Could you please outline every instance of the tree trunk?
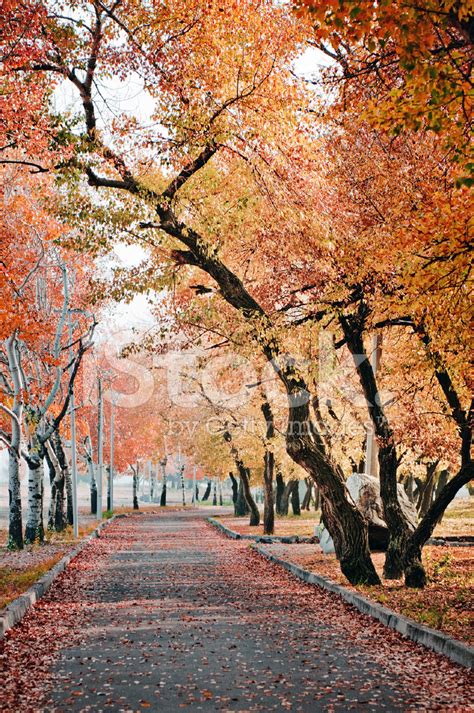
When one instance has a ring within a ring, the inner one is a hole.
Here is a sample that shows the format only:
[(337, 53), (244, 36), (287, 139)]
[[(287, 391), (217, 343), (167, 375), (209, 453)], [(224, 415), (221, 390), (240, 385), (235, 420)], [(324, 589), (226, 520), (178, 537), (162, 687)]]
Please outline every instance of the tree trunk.
[(217, 506), (217, 485), (216, 480), (214, 480), (213, 489), (213, 506)]
[(153, 503), (155, 498), (155, 473), (153, 469), (153, 464), (150, 463), (150, 473), (149, 471), (150, 477), (150, 503)]
[(410, 538), (407, 546), (405, 560), (405, 582), (408, 587), (421, 588), (425, 586), (427, 580), (421, 557), (422, 548), (431, 535), (438, 521), (461, 488), (472, 480), (474, 476), (474, 463), (471, 461), (460, 470), (445, 486), (434, 501)]
[(299, 480), (296, 480), (292, 488), (291, 493), (291, 503), (294, 516), (300, 516), (301, 512), (299, 492)]
[(37, 451), (28, 465), (28, 510), (25, 531), (25, 543), (31, 544), (37, 541), (44, 542), (43, 507), (43, 486), (44, 472), (43, 449), (34, 435), (34, 440)]
[(20, 462), (19, 451), (13, 444), (8, 453), (9, 463), (8, 462), (9, 473), (9, 518), (8, 549), (23, 549), (22, 507), (21, 502), (20, 476), (19, 472)]
[(294, 479), (290, 479), (286, 485), (283, 491), (280, 501), (280, 514), (284, 516), (288, 516), (289, 506), (289, 501), (292, 490), (295, 482), (298, 482)]
[(380, 485), (380, 494), (383, 505), (384, 518), (389, 532), (389, 540), (384, 567), (384, 576), (388, 579), (398, 579), (403, 575), (405, 550), (408, 539), (412, 532), (412, 528), (405, 516), (398, 500), (397, 481), (398, 461), (393, 433), (378, 394), (378, 388), (373, 368), (365, 351), (363, 336), (367, 314), (367, 306), (361, 300), (357, 314), (341, 316), (339, 320), (348, 347), (352, 355), (364, 394), (377, 441)]
[(312, 497), (312, 488), (313, 484), (310, 478), (305, 478), (306, 490), (301, 507), (302, 510), (310, 511), (310, 505)]
[(418, 503), (418, 511), (421, 518), (425, 515), (431, 505), (435, 486), (435, 473), (439, 460), (428, 464), (426, 468), (426, 477), (425, 482), (419, 496)]
[(48, 465), (50, 480), (50, 487), (51, 491), (50, 504), (48, 516), (48, 529), (60, 532), (66, 528), (66, 523), (64, 505), (64, 482), (63, 473), (58, 460), (51, 444), (47, 442), (45, 450), (45, 458)]
[(244, 493), (244, 489), (242, 479), (239, 474), (239, 482), (237, 499), (235, 508), (235, 512), (237, 517), (242, 517), (246, 516), (249, 512), (248, 504), (245, 499)]
[(208, 481), (206, 485), (206, 489), (203, 497), (201, 501), (201, 502), (206, 501), (208, 500), (211, 492), (212, 486), (212, 482), (210, 481)]
[(232, 472), (229, 472), (229, 476), (231, 480), (232, 488), (232, 500), (234, 508), (234, 515), (237, 516), (237, 510), (238, 490), (239, 488), (237, 480)]
[(274, 509), (273, 486), (274, 460), (274, 455), (272, 451), (266, 449), (264, 457), (264, 513), (263, 518), (264, 530), (264, 534), (271, 535), (274, 533), (274, 524), (275, 516)]
[(8, 483), (9, 497), (9, 518), (8, 549), (23, 549), (23, 532), (20, 475), (21, 429), (23, 407), (22, 400), (22, 380), (20, 371), (17, 336), (16, 330), (5, 342), (8, 364), (13, 386), (13, 397), (12, 412), (14, 416), (11, 420), (11, 439), (8, 451), (8, 459), (9, 479)]
[(136, 470), (132, 467), (133, 480), (132, 483), (132, 488), (133, 510), (139, 510), (138, 495), (138, 491), (139, 481), (138, 483), (139, 476), (138, 465)]
[(317, 485), (315, 485), (314, 502), (314, 510), (317, 511), (320, 509), (320, 493), (319, 489)]
[(242, 483), (244, 497), (250, 512), (250, 519), (249, 526), (258, 526), (260, 522), (260, 513), (251, 493), (249, 471), (242, 463), (239, 467), (240, 478)]
[[(72, 485), (69, 471), (69, 467), (58, 429), (55, 429), (51, 437), (51, 445), (57, 462), (56, 469), (56, 486), (56, 504), (54, 518), (54, 530), (59, 531), (64, 530), (67, 524), (73, 525)], [(64, 509), (64, 496), (66, 492), (67, 507), (65, 516)]]
[(276, 475), (276, 512), (278, 515), (282, 515), (286, 514), (282, 511), (282, 499), (285, 489), (285, 483), (281, 472), (278, 471)]
[(90, 499), (90, 510), (91, 514), (96, 515), (97, 513), (97, 485), (95, 475), (95, 471), (94, 464), (91, 458), (87, 458), (88, 469), (89, 473)]

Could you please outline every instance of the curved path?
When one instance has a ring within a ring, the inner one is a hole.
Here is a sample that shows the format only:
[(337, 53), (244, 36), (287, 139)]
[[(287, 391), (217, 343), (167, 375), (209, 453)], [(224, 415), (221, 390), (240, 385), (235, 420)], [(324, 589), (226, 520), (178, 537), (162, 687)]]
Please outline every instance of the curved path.
[(226, 540), (204, 521), (205, 513), (190, 510), (144, 515), (116, 520), (74, 560), (45, 597), (6, 638), (1, 659), (3, 686), (1, 711), (178, 711), (182, 709), (205, 711), (350, 711), (469, 710), (469, 672), (410, 642), (349, 607), (333, 595), (300, 582), (252, 552), (246, 542)]

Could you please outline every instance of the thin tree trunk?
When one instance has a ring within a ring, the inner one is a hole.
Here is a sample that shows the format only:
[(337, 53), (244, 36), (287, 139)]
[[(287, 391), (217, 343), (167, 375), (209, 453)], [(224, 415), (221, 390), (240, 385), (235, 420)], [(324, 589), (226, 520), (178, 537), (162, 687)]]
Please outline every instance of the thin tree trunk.
[[(72, 484), (69, 471), (69, 467), (58, 429), (55, 429), (51, 437), (51, 444), (57, 463), (56, 470), (59, 471), (56, 475), (56, 503), (54, 519), (54, 527), (56, 531), (62, 531), (68, 524), (73, 525)], [(65, 492), (67, 504), (66, 517), (64, 511), (64, 499)]]
[(167, 494), (167, 483), (166, 468), (166, 464), (162, 465), (162, 490), (160, 498), (160, 507), (164, 507), (166, 506)]
[(309, 511), (312, 497), (312, 488), (313, 484), (310, 478), (305, 478), (306, 490), (301, 506), (301, 509), (304, 510)]
[(13, 445), (9, 450), (8, 456), (9, 482), (8, 488), (9, 490), (9, 521), (8, 544), (8, 549), (23, 549), (23, 537), (22, 514), (20, 478), (19, 472), (20, 462), (19, 451)]
[(139, 507), (138, 498), (139, 474), (139, 468), (137, 463), (136, 470), (132, 465), (132, 491), (133, 509), (138, 511)]
[(264, 513), (263, 518), (264, 530), (264, 534), (272, 535), (274, 532), (274, 524), (275, 516), (274, 509), (273, 486), (274, 460), (274, 455), (272, 451), (266, 449), (264, 457)]
[(438, 480), (436, 486), (435, 498), (437, 498), (446, 485), (448, 481), (449, 475), (449, 470), (445, 469), (442, 469), (439, 474)]
[(239, 482), (237, 500), (235, 509), (237, 517), (242, 517), (246, 516), (249, 512), (249, 508), (244, 495), (244, 489), (242, 479), (239, 474)]
[(207, 501), (209, 498), (211, 491), (212, 486), (212, 482), (210, 481), (208, 481), (206, 485), (206, 489), (203, 497), (201, 502)]
[(214, 480), (213, 495), (213, 506), (217, 506), (217, 485), (216, 480)]
[(274, 522), (275, 518), (274, 507), (273, 484), (274, 466), (274, 454), (271, 445), (275, 435), (274, 419), (272, 410), (270, 405), (266, 398), (264, 398), (261, 409), (266, 422), (266, 447), (264, 457), (264, 534), (274, 534)]
[(289, 501), (293, 488), (295, 482), (298, 482), (294, 479), (290, 479), (285, 486), (280, 501), (280, 514), (284, 516), (288, 516), (289, 506)]
[(315, 486), (314, 501), (314, 510), (317, 511), (320, 509), (320, 493), (319, 489), (316, 484)]
[(294, 516), (300, 516), (301, 512), (299, 492), (299, 480), (296, 480), (292, 488), (291, 493), (291, 503)]
[(238, 490), (239, 488), (237, 480), (232, 472), (229, 472), (229, 476), (231, 481), (232, 489), (232, 500), (234, 508), (234, 515), (237, 516), (237, 512)]
[(45, 452), (45, 459), (48, 465), (50, 481), (50, 505), (48, 515), (48, 530), (55, 530), (59, 532), (64, 530), (66, 526), (64, 511), (64, 484), (63, 475), (58, 460), (50, 443), (46, 443)]
[(285, 514), (282, 509), (282, 499), (285, 489), (285, 483), (281, 472), (279, 470), (276, 475), (276, 513), (279, 515), (283, 515)]
[(9, 519), (8, 548), (14, 550), (23, 548), (23, 531), (20, 474), (20, 456), (22, 412), (23, 408), (21, 395), (22, 391), (22, 383), (17, 348), (17, 335), (15, 331), (5, 342), (8, 364), (13, 386), (13, 397), (12, 412), (14, 416), (11, 420), (11, 440), (8, 452), (8, 465), (9, 479), (8, 483), (9, 497)]
[(250, 512), (250, 519), (249, 526), (258, 526), (260, 522), (260, 514), (257, 506), (252, 496), (250, 485), (249, 470), (241, 464), (239, 467), (240, 478), (242, 483), (244, 497)]
[(90, 510), (91, 514), (96, 515), (97, 513), (97, 485), (95, 475), (95, 470), (93, 460), (89, 458), (87, 460), (89, 476), (90, 496)]

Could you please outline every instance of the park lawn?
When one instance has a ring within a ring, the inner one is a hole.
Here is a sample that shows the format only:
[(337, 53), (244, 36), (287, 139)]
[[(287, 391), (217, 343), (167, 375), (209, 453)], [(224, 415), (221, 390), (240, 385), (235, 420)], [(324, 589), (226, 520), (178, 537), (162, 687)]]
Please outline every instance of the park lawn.
[[(453, 501), (446, 511), (442, 521), (434, 530), (433, 537), (459, 536), (474, 535), (474, 496), (469, 499), (458, 499)], [(302, 511), (301, 516), (297, 517), (291, 514), (283, 517), (275, 516), (275, 536), (299, 536), (310, 537), (314, 535), (315, 528), (319, 523), (321, 514), (319, 510), (315, 511)], [(250, 527), (248, 523), (248, 516), (241, 518), (225, 515), (217, 517), (221, 522), (231, 529), (241, 534), (263, 535), (263, 523), (256, 527)]]
[[(429, 578), (429, 583), (424, 590), (414, 590), (406, 588), (400, 580), (390, 581), (384, 580), (381, 586), (351, 586), (341, 573), (338, 563), (334, 555), (325, 555), (318, 546), (303, 544), (286, 545), (274, 544), (266, 547), (277, 556), (294, 563), (310, 571), (328, 578), (350, 589), (356, 589), (369, 598), (377, 601), (385, 606), (428, 626), (440, 630), (457, 639), (472, 644), (474, 643), (474, 612), (473, 581), (474, 547), (426, 546), (423, 551), (423, 559)], [(372, 557), (377, 571), (381, 576), (384, 562), (385, 553), (373, 553)]]
[(437, 525), (432, 536), (438, 537), (449, 536), (474, 536), (474, 495), (467, 499), (455, 499), (447, 509), (440, 524)]
[[(320, 519), (320, 512), (313, 512), (305, 512), (299, 517), (291, 516), (283, 517), (275, 516), (274, 536), (291, 536), (312, 537)], [(220, 522), (230, 529), (242, 535), (250, 535), (263, 536), (263, 522), (258, 526), (249, 527), (249, 516), (244, 517), (222, 516), (217, 518)]]

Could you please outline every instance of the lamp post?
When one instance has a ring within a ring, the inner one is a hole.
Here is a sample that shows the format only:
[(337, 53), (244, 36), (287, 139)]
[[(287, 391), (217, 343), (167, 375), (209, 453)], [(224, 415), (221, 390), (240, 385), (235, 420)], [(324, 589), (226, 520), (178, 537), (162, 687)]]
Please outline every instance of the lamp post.
[(109, 476), (108, 486), (109, 498), (108, 509), (113, 513), (114, 507), (114, 451), (115, 431), (114, 433), (115, 425), (115, 396), (112, 395), (111, 403), (110, 422), (110, 453)]
[(98, 465), (97, 488), (97, 517), (100, 522), (102, 520), (103, 504), (102, 492), (103, 488), (103, 391), (102, 378), (99, 376), (97, 380), (98, 392)]
[(198, 465), (194, 464), (193, 469), (193, 491), (192, 502), (195, 507), (196, 504), (196, 486), (197, 470), (197, 466)]

